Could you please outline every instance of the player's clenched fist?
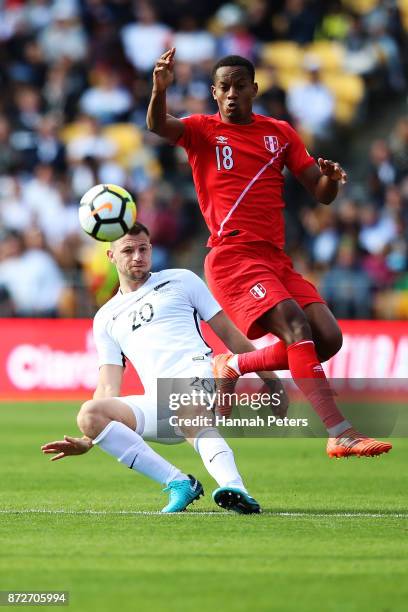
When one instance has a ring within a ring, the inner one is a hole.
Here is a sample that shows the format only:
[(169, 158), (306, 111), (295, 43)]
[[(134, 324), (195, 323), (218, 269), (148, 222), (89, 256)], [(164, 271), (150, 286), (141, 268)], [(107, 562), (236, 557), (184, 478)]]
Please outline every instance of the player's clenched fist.
[(173, 47), (160, 56), (159, 60), (156, 62), (155, 67), (153, 73), (153, 89), (157, 91), (162, 91), (166, 90), (169, 85), (173, 82), (174, 78), (174, 57), (176, 49)]
[(322, 158), (319, 158), (318, 161), (320, 169), (322, 174), (328, 176), (331, 180), (339, 181), (344, 185), (347, 181), (347, 175), (343, 168), (341, 167), (339, 163), (330, 160), (326, 160)]

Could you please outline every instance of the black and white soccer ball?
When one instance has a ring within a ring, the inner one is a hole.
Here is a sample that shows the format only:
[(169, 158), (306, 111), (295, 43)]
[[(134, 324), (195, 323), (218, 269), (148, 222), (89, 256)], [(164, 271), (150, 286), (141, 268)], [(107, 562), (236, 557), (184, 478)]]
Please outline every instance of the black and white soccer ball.
[(132, 196), (122, 187), (112, 184), (100, 184), (91, 188), (85, 193), (80, 202), (79, 211), (79, 219), (82, 229), (88, 234), (97, 240), (110, 242), (118, 239), (128, 232), (135, 222), (137, 213), (136, 204)]

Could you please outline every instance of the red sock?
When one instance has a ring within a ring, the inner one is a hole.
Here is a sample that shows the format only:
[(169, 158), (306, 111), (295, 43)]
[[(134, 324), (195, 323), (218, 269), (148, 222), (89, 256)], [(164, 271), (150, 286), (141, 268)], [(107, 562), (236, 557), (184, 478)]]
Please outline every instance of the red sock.
[(273, 370), (285, 370), (289, 369), (287, 350), (286, 344), (281, 340), (270, 346), (251, 352), (240, 354), (238, 356), (238, 367), (242, 375), (250, 372), (255, 372)]
[(287, 350), (289, 366), (293, 379), (299, 388), (305, 395), (323, 422), (326, 428), (331, 428), (346, 420), (339, 410), (333, 398), (333, 394), (321, 365), (316, 354), (314, 342), (311, 340), (303, 340), (288, 346)]

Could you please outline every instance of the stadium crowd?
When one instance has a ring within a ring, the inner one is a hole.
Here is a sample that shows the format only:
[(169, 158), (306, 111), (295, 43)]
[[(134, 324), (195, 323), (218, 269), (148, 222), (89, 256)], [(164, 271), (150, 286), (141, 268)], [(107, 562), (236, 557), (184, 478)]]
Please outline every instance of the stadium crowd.
[(0, 244), (0, 316), (88, 316), (113, 293), (117, 277), (103, 255), (107, 247), (90, 239), (78, 229), (77, 208), (80, 198), (93, 184), (110, 182), (124, 186), (136, 196), (139, 220), (150, 228), (155, 248), (154, 270), (182, 263), (201, 273), (202, 262), (195, 246), (206, 242), (206, 231), (199, 213), (189, 167), (183, 149), (168, 146), (145, 129), (145, 115), (151, 87), (151, 73), (157, 57), (172, 44), (177, 47), (176, 78), (168, 94), (169, 112), (177, 116), (216, 111), (209, 93), (211, 66), (220, 55), (240, 54), (255, 62), (260, 91), (254, 111), (290, 121), (299, 131), (312, 152), (341, 161), (352, 180), (331, 207), (316, 205), (290, 176), (286, 184), (287, 250), (294, 258), (297, 268), (316, 284), (338, 318), (408, 318), (408, 111), (395, 118), (386, 138), (374, 138), (368, 144), (360, 179), (355, 182), (348, 158), (357, 139), (377, 121), (387, 103), (407, 98), (408, 3), (404, 0), (256, 0), (235, 2), (184, 0), (111, 0), (4, 0), (0, 9)]

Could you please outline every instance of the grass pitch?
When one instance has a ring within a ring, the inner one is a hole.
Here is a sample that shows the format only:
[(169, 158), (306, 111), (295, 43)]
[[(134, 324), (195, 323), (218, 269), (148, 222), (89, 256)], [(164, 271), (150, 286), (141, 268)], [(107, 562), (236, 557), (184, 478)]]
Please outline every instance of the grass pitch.
[(156, 446), (160, 453), (202, 481), (207, 495), (181, 515), (166, 516), (155, 514), (167, 501), (159, 486), (125, 468), (96, 448), (83, 457), (72, 457), (53, 463), (40, 453), (41, 444), (76, 432), (75, 417), (78, 406), (71, 404), (0, 404), (1, 443), (0, 532), (0, 590), (70, 590), (69, 610), (108, 612), (132, 610), (174, 612), (185, 609), (240, 611), (387, 612), (406, 611), (408, 598), (407, 439), (395, 439), (391, 454), (377, 459), (328, 460), (323, 439), (275, 439), (229, 440), (251, 493), (261, 502), (265, 512), (258, 516), (237, 516), (220, 510), (212, 503), (211, 492), (216, 485), (206, 473), (198, 457), (188, 445)]

